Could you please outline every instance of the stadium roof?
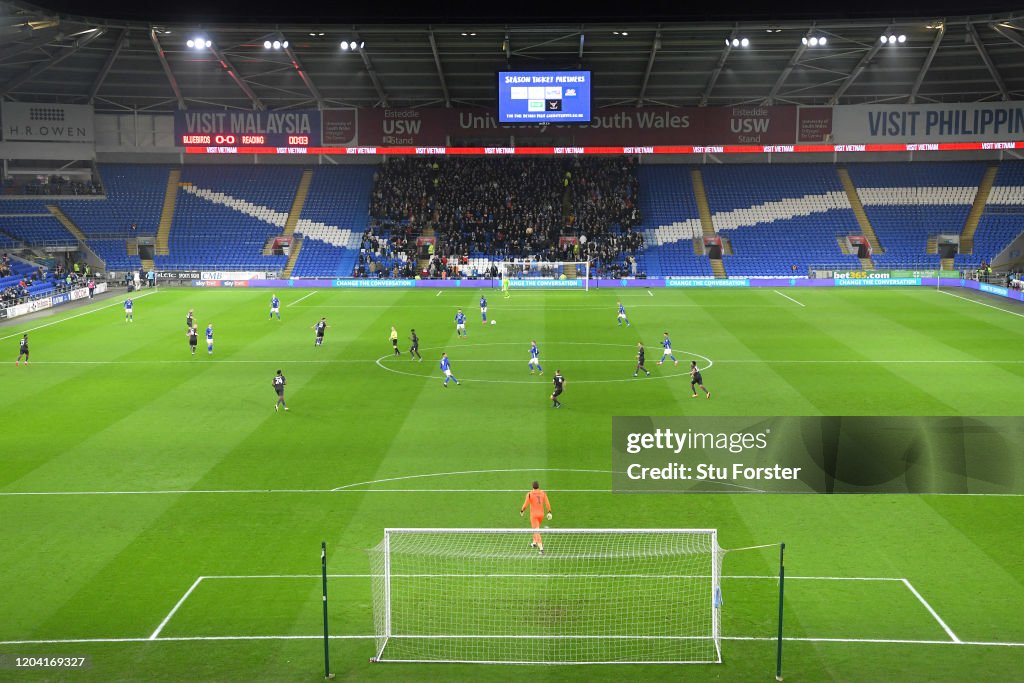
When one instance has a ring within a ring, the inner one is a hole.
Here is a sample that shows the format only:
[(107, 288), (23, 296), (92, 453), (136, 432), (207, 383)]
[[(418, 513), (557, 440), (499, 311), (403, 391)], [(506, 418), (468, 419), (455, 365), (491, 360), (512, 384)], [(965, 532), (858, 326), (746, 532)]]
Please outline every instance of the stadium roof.
[[(0, 0), (0, 97), (9, 100), (94, 104), (100, 112), (164, 112), (182, 108), (276, 109), (306, 107), (347, 107), (494, 106), (496, 71), (506, 68), (588, 68), (594, 71), (594, 106), (709, 105), (912, 103), (1024, 99), (1024, 11), (979, 16), (860, 19), (802, 19), (734, 22), (626, 21), (505, 23), (489, 20), (454, 23), (290, 23), (154, 21), (90, 18), (57, 13), (19, 2)], [(185, 41), (198, 37), (211, 42), (210, 48), (190, 49)], [(265, 49), (264, 41), (288, 41), (288, 49)], [(907, 36), (905, 42), (881, 43), (881, 35)], [(805, 45), (803, 41), (825, 37), (825, 47)], [(365, 45), (360, 49), (340, 50), (341, 41)], [(747, 47), (726, 45), (732, 38), (750, 41)]]

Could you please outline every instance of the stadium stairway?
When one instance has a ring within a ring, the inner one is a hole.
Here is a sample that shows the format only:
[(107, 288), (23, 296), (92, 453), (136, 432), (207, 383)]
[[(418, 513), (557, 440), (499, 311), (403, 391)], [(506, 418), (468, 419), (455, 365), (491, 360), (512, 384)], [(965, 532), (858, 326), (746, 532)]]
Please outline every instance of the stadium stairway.
[(70, 218), (56, 205), (47, 205), (46, 208), (74, 237), (80, 244), (86, 242), (86, 236)]
[(46, 208), (76, 240), (79, 251), (86, 255), (86, 260), (94, 267), (101, 269), (106, 269), (106, 261), (101, 257), (88, 245), (86, 236), (80, 228), (63, 212), (59, 206), (53, 205), (47, 205)]
[(940, 266), (941, 270), (949, 271), (955, 268), (954, 262), (954, 258), (941, 258), (940, 261)]
[[(703, 175), (700, 168), (692, 168), (691, 173), (691, 181), (700, 219), (701, 236), (694, 239), (694, 253), (698, 255), (705, 255), (704, 237), (714, 236), (716, 233), (703, 179)], [(728, 278), (721, 258), (715, 259), (708, 258), (715, 278), (722, 279)], [(729, 249), (729, 254), (732, 254), (731, 243)]]
[(173, 220), (181, 174), (181, 169), (176, 168), (169, 171), (162, 209), (155, 242), (154, 251), (156, 255), (169, 256), (169, 236)]
[(575, 263), (567, 263), (564, 267), (564, 274), (567, 279), (574, 279), (578, 277), (577, 267)]
[(973, 254), (974, 238), (980, 220), (987, 204), (998, 170), (998, 165), (990, 165), (985, 172), (960, 236), (959, 249), (960, 253)]
[[(884, 253), (881, 245), (864, 209), (863, 204), (846, 167), (837, 167), (836, 171), (862, 233), (867, 240), (874, 254)], [(873, 264), (866, 266), (864, 262), (872, 263), (870, 259), (860, 259), (865, 269), (873, 269)]]
[(295, 196), (286, 221), (283, 233), (285, 237), (292, 237), (294, 233), (309, 191), (313, 175), (313, 169), (305, 169), (302, 174)]
[(287, 279), (291, 277), (296, 263), (302, 248), (303, 239), (300, 235), (291, 240), (289, 256), (284, 269), (282, 272), (282, 278)]
[[(313, 169), (304, 169), (283, 228), (282, 237), (293, 238), (299, 220), (308, 195), (313, 175)], [(272, 256), (274, 244), (277, 238), (272, 237), (267, 240), (263, 250), (263, 256)], [(294, 266), (293, 260), (289, 257), (289, 262)], [(296, 251), (293, 246), (292, 251)]]
[(702, 173), (698, 167), (691, 170), (691, 178), (693, 190), (699, 213), (702, 236), (712, 236), (716, 234), (705, 188)]
[(929, 235), (926, 245), (926, 253), (931, 255), (938, 254), (937, 241), (937, 235)]
[(155, 270), (155, 264), (154, 260), (150, 259), (140, 259), (142, 268), (143, 271), (147, 273)]

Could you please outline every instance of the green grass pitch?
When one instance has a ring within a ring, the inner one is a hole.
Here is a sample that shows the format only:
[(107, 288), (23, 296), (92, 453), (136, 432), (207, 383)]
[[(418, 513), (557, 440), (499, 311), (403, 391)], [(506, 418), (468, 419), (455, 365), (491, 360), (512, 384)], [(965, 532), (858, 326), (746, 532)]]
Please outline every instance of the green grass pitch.
[[(635, 680), (683, 676), (696, 681), (770, 680), (774, 673), (776, 582), (770, 578), (724, 578), (722, 665), (542, 667), (374, 664), (368, 554), (388, 526), (517, 527), (523, 494), (535, 477), (549, 491), (558, 527), (714, 527), (725, 548), (787, 542), (785, 675), (788, 681), (1018, 680), (1024, 665), (1024, 498), (943, 496), (613, 495), (609, 491), (611, 415), (1019, 415), (1024, 391), (1023, 310), (928, 289), (812, 290), (764, 291), (516, 291), (508, 301), (489, 289), (491, 325), (481, 325), (476, 291), (281, 291), (282, 321), (268, 319), (270, 291), (171, 289), (138, 295), (133, 323), (125, 323), (119, 297), (0, 326), (0, 347), (11, 355), (0, 368), (3, 435), (0, 444), (0, 655), (91, 655), (88, 672), (0, 672), (0, 680), (314, 681), (322, 679), (320, 540), (328, 541), (332, 670), (347, 680)], [(683, 366), (655, 366), (665, 329), (683, 358), (699, 358), (712, 399), (691, 399)], [(727, 555), (725, 577), (770, 577), (777, 572), (777, 549)], [(215, 323), (216, 353), (189, 355), (183, 323), (190, 307), (200, 328)], [(410, 327), (420, 334), (423, 363), (390, 357), (389, 326), (397, 326), (405, 353)], [(275, 413), (271, 377), (278, 368), (288, 376), (288, 412)], [(550, 408), (550, 376), (557, 367), (567, 378), (563, 409)], [(646, 343), (652, 378), (632, 378), (636, 341)], [(17, 336), (31, 329), (32, 364), (16, 368)], [(461, 385), (443, 388), (437, 359), (446, 350)], [(539, 342), (545, 375), (531, 377), (527, 365), (530, 339)], [(458, 306), (468, 314), (468, 340), (457, 340), (452, 319)], [(311, 326), (323, 315), (330, 324), (323, 347), (315, 348)], [(617, 328), (615, 302), (621, 297), (633, 326)]]

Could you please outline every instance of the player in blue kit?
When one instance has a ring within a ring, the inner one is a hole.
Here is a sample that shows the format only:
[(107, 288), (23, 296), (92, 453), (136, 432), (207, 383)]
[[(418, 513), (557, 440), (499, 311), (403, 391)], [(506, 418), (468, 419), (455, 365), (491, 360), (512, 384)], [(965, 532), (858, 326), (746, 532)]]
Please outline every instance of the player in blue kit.
[(479, 302), (482, 319), (482, 323), (485, 324), (487, 323), (487, 302), (486, 297), (482, 295)]
[(270, 314), (268, 319), (272, 319), (275, 314), (276, 314), (279, 321), (281, 318), (279, 310), (280, 305), (280, 301), (276, 294), (272, 296), (270, 306)]
[(631, 326), (627, 316), (623, 304), (621, 302), (617, 302), (618, 308), (617, 320), (618, 326), (622, 327), (621, 326), (623, 321), (625, 321), (627, 327)]
[(133, 301), (131, 298), (127, 298), (124, 303), (125, 316), (126, 322), (133, 322)]
[(663, 356), (657, 363), (657, 365), (661, 366), (666, 358), (672, 358), (674, 365), (678, 365), (678, 361), (672, 353), (671, 342), (668, 331), (663, 333), (663, 339), (662, 343), (663, 349)]
[(536, 341), (531, 341), (529, 366), (532, 374), (534, 374), (535, 370), (539, 371), (539, 375), (543, 375), (543, 370), (540, 363), (539, 356), (539, 350)]
[(440, 363), (440, 369), (445, 375), (444, 388), (447, 388), (449, 380), (454, 380), (456, 385), (460, 384), (456, 377), (455, 378), (450, 369), (450, 364), (446, 353), (442, 353), (442, 357)]
[(208, 349), (208, 354), (212, 356), (214, 344), (214, 332), (212, 323), (209, 323), (206, 329), (206, 337)]
[(462, 338), (466, 338), (467, 335), (465, 327), (465, 315), (461, 309), (458, 309), (455, 318), (457, 336), (460, 336)]

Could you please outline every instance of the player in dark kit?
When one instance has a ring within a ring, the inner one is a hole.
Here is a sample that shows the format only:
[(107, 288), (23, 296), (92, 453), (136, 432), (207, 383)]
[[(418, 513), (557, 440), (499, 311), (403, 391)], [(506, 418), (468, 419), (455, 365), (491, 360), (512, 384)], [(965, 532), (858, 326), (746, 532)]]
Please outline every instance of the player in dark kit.
[(29, 362), (29, 346), (27, 336), (25, 333), (20, 341), (20, 348), (18, 357), (16, 360), (16, 366), (18, 366), (23, 356), (24, 356), (25, 364), (26, 366)]
[(419, 344), (419, 339), (414, 329), (412, 329), (410, 339), (411, 341), (410, 356), (411, 359), (414, 355), (422, 363), (422, 358), (418, 350)]
[(186, 320), (186, 327), (189, 331), (193, 329), (194, 325), (194, 321), (193, 310), (189, 309)]
[(699, 386), (699, 388), (705, 392), (707, 399), (710, 399), (710, 392), (704, 387), (702, 377), (700, 370), (697, 366), (696, 361), (691, 361), (691, 365), (690, 369), (692, 398), (697, 398), (698, 396), (695, 387)]
[(193, 325), (187, 333), (188, 340), (192, 356), (195, 355), (198, 342), (198, 331), (197, 327)]
[(553, 379), (554, 390), (550, 397), (553, 402), (553, 408), (558, 408), (562, 405), (558, 398), (562, 393), (565, 383), (564, 377), (561, 375), (560, 370), (556, 369)]
[(644, 371), (646, 376), (650, 376), (650, 372), (645, 367), (645, 349), (642, 343), (638, 342), (637, 365), (633, 376), (637, 377), (640, 370)]
[(321, 318), (321, 320), (314, 325), (313, 328), (316, 332), (315, 345), (317, 347), (322, 346), (323, 341), (326, 327), (327, 327), (326, 318)]
[(279, 369), (273, 379), (272, 384), (277, 396), (277, 400), (275, 404), (275, 411), (279, 411), (280, 407), (284, 407), (285, 412), (289, 410), (285, 402), (284, 395), (286, 379), (281, 370)]

